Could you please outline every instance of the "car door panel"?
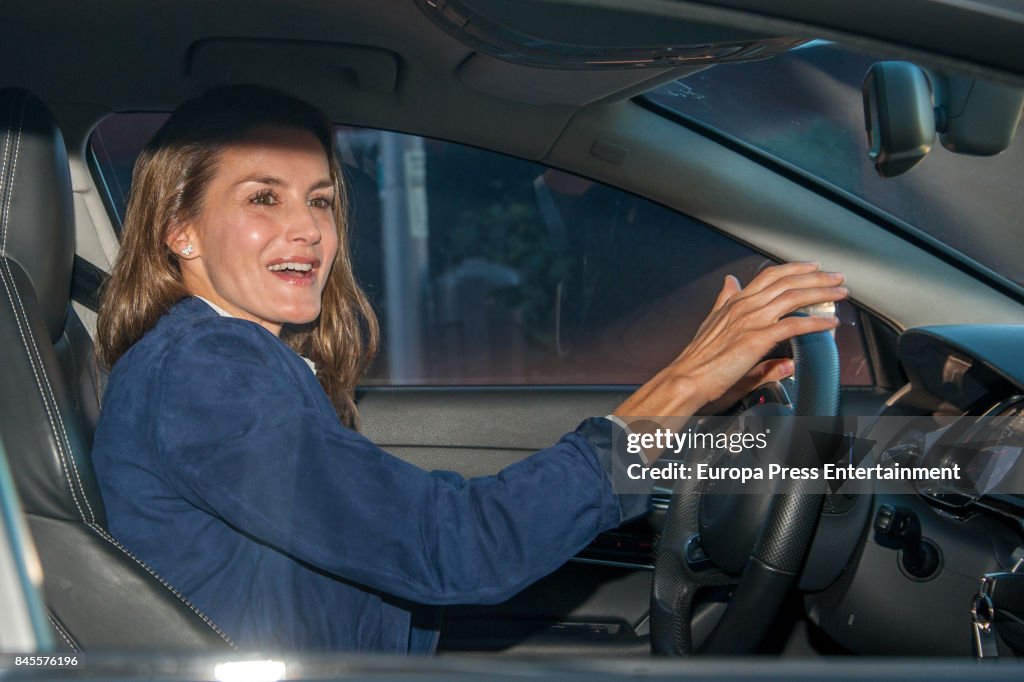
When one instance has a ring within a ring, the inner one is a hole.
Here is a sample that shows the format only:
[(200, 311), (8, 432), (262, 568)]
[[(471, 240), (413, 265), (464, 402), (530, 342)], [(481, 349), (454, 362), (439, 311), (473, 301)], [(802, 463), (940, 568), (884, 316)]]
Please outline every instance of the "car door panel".
[[(508, 601), (494, 606), (456, 606), (446, 608), (440, 650), (520, 654), (559, 653), (602, 653), (610, 655), (647, 655), (647, 616), (653, 564), (652, 550), (664, 513), (665, 500), (657, 500), (651, 516), (600, 536), (575, 558)], [(359, 399), (363, 433), (389, 452), (426, 470), (445, 469), (470, 477), (496, 474), (504, 467), (550, 445), (587, 416), (609, 414), (631, 391), (624, 387), (575, 389), (539, 387), (469, 388), (364, 388)], [(874, 414), (888, 393), (878, 389), (845, 389), (842, 403), (847, 414)]]
[[(643, 629), (650, 589), (653, 525), (646, 519), (630, 525), (627, 532), (601, 538), (574, 560), (504, 603), (493, 606), (447, 607), (441, 647), (449, 651), (505, 651), (511, 653), (537, 653), (553, 649), (646, 654), (648, 650)], [(468, 477), (495, 474), (503, 467), (553, 443), (587, 416), (607, 414), (629, 394), (629, 390), (481, 388), (368, 389), (359, 400), (364, 433), (386, 450), (422, 468), (452, 470)]]

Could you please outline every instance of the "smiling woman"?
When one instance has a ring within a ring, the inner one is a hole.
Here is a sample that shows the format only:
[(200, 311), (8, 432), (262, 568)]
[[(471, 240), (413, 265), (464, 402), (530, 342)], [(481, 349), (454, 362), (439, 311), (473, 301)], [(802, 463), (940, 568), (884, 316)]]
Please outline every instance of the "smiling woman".
[[(266, 89), (242, 86), (224, 88), (185, 104), (161, 127), (139, 157), (133, 178), (133, 190), (126, 213), (121, 253), (105, 289), (97, 329), (99, 353), (109, 367), (179, 300), (190, 294), (199, 295), (234, 316), (253, 321), (280, 336), (284, 322), (293, 325), (284, 332), (283, 340), (318, 366), (320, 380), (341, 418), (350, 425), (356, 421), (352, 390), (376, 351), (378, 331), (375, 316), (351, 272), (341, 174), (332, 152), (333, 138), (330, 125), (319, 111), (300, 101)], [(300, 326), (319, 318), (314, 327)], [(304, 266), (311, 266), (307, 274), (298, 274)]]
[[(437, 644), (437, 620), (420, 606), (502, 602), (558, 567), (601, 533), (648, 511), (647, 495), (614, 495), (610, 479), (631, 457), (617, 458), (613, 448), (622, 420), (649, 415), (688, 415), (734, 402), (757, 386), (792, 373), (791, 361), (762, 359), (775, 344), (794, 335), (832, 330), (836, 319), (789, 316), (799, 306), (846, 297), (842, 274), (822, 272), (817, 263), (792, 263), (765, 269), (745, 288), (728, 276), (710, 315), (689, 347), (605, 418), (590, 418), (555, 444), (490, 476), (468, 479), (448, 471), (424, 471), (386, 453), (355, 430), (354, 387), (376, 345), (376, 322), (353, 276), (348, 253), (341, 181), (327, 123), (319, 113), (291, 97), (251, 85), (214, 90), (180, 107), (157, 133), (136, 163), (118, 260), (106, 290), (98, 324), (100, 353), (113, 366), (95, 439), (93, 458), (112, 534), (160, 573), (243, 647), (427, 652)], [(302, 352), (315, 363), (315, 375), (299, 358)]]
[(208, 184), (199, 216), (173, 229), (167, 240), (171, 251), (182, 253), (182, 281), (191, 292), (221, 307), (232, 316), (256, 322), (278, 336), (284, 324), (300, 325), (314, 321), (320, 315), (321, 295), (337, 251), (338, 237), (331, 208), (334, 202), (334, 190), (324, 149), (311, 133), (295, 129), (263, 127), (250, 131), (248, 139), (231, 146), (220, 155), (216, 177)]

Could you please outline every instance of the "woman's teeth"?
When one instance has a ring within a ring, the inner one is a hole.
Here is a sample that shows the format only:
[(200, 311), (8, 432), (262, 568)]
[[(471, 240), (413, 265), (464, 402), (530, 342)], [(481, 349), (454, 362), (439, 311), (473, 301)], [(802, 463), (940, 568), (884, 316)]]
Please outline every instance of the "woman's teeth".
[(307, 263), (295, 263), (290, 262), (267, 266), (268, 270), (273, 271), (278, 271), (291, 270), (301, 272), (307, 272), (311, 271), (313, 266)]

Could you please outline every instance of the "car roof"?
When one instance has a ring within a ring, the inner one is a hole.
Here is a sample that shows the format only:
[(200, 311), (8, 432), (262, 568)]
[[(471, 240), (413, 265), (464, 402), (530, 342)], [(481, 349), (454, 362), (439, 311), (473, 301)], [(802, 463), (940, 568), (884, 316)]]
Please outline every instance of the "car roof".
[[(530, 158), (541, 158), (580, 109), (608, 104), (692, 71), (693, 67), (598, 70), (561, 69), (510, 63), (462, 43), (438, 23), (439, 16), (456, 8), (473, 18), (514, 17), (524, 25), (574, 40), (556, 6), (582, 16), (642, 5), (621, 0), (464, 0), (460, 2), (349, 0), (261, 0), (93, 1), (40, 0), (4, 7), (5, 22), (18, 30), (8, 31), (0, 51), (0, 83), (28, 88), (53, 107), (70, 138), (77, 139), (108, 111), (171, 110), (181, 101), (208, 86), (226, 82), (258, 82), (294, 92), (324, 108), (335, 120), (464, 141)], [(860, 44), (891, 44), (899, 55), (925, 55), (936, 64), (971, 60), (970, 67), (1008, 78), (1024, 74), (1016, 49), (1024, 35), (1024, 13), (1009, 0), (966, 3), (948, 0), (864, 0), (852, 4), (809, 1), (726, 0), (719, 2), (642, 3), (650, 26), (676, 24), (689, 43), (719, 39), (723, 27), (775, 35), (841, 37)], [(600, 17), (590, 23), (616, 30), (622, 27)]]

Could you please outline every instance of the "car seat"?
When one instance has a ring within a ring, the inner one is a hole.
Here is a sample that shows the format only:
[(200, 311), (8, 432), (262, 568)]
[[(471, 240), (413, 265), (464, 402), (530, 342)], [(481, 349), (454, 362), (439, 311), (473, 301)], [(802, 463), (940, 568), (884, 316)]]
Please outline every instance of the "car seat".
[(43, 102), (20, 88), (0, 90), (0, 352), (3, 370), (0, 386), (0, 435), (44, 572), (44, 602), (59, 645), (68, 649), (231, 650), (235, 645), (211, 620), (106, 532), (104, 509), (89, 456), (99, 405), (98, 374), (91, 338), (71, 307), (70, 294), (75, 241), (70, 174), (63, 137)]

